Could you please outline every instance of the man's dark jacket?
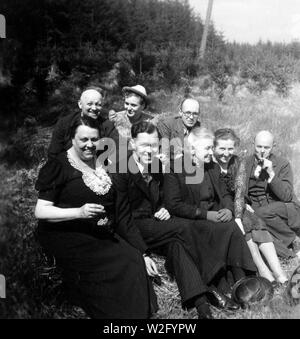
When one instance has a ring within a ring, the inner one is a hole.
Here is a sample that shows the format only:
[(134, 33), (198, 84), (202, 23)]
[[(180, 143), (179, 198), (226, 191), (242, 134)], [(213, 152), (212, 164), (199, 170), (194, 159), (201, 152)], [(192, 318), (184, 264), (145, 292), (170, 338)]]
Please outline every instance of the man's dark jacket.
[[(72, 146), (72, 142), (69, 134), (69, 130), (74, 120), (81, 112), (76, 112), (59, 119), (54, 128), (53, 132), (52, 137), (48, 151), (48, 157), (52, 158), (56, 156), (60, 153), (68, 150)], [(109, 138), (113, 139), (118, 144), (118, 133), (114, 126), (114, 125), (111, 121), (107, 120), (101, 121), (103, 120), (98, 119), (99, 122), (100, 138)]]
[[(272, 164), (275, 174), (274, 178), (269, 185), (265, 180), (265, 188), (267, 200), (271, 202), (278, 201), (285, 203), (287, 208), (288, 218), (288, 226), (292, 229), (300, 229), (300, 203), (295, 194), (293, 188), (293, 176), (291, 167), (289, 162), (285, 159), (281, 157), (271, 154), (269, 160), (272, 161)], [(253, 155), (245, 158), (246, 164), (246, 201), (251, 205), (251, 200), (248, 194), (248, 190), (249, 182), (253, 167), (255, 164), (255, 156)]]
[(119, 224), (119, 232), (122, 232), (123, 228), (127, 232), (126, 236), (130, 244), (139, 249), (143, 253), (149, 251), (148, 246), (143, 238), (137, 225), (137, 220), (141, 218), (153, 218), (154, 213), (158, 211), (162, 207), (161, 202), (161, 195), (163, 184), (163, 175), (161, 171), (162, 166), (160, 162), (156, 165), (158, 169), (157, 173), (152, 174), (153, 179), (152, 186), (153, 188), (150, 194), (149, 188), (146, 183), (139, 170), (130, 153), (128, 160), (128, 165), (131, 168), (125, 173), (119, 173), (117, 164), (117, 171), (113, 170), (114, 173), (111, 172), (114, 186), (118, 193), (118, 200), (117, 204), (120, 213), (129, 206), (131, 211), (129, 219), (127, 221), (123, 218), (123, 222), (127, 222), (130, 226)]

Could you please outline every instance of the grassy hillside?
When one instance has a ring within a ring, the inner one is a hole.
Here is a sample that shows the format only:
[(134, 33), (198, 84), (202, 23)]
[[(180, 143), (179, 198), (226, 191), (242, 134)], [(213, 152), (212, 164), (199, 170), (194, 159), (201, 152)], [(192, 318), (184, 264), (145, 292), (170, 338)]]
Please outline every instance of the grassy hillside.
[[(269, 88), (260, 95), (251, 94), (245, 85), (236, 88), (234, 92), (232, 87), (228, 86), (222, 101), (219, 100), (213, 88), (202, 90), (202, 84), (200, 80), (194, 80), (191, 85), (190, 91), (201, 103), (201, 118), (202, 126), (215, 130), (219, 128), (228, 127), (233, 128), (241, 139), (240, 152), (246, 152), (251, 154), (253, 150), (253, 139), (256, 133), (263, 129), (269, 130), (274, 134), (276, 145), (274, 152), (285, 157), (290, 160), (294, 171), (294, 182), (296, 194), (300, 197), (300, 174), (299, 170), (300, 158), (300, 83), (294, 83), (291, 88), (289, 96), (285, 97), (279, 96), (273, 88)], [(157, 103), (158, 111), (163, 112), (161, 117), (176, 114), (180, 102), (183, 94), (183, 89), (168, 95), (165, 91), (158, 92), (154, 95)]]
[[(24, 160), (19, 163), (18, 167), (8, 167), (2, 164), (0, 168), (0, 182), (1, 186), (0, 197), (1, 208), (0, 223), (0, 273), (5, 274), (7, 281), (7, 300), (0, 300), (0, 317), (5, 318), (84, 318), (85, 314), (80, 309), (69, 306), (60, 295), (60, 279), (59, 272), (53, 268), (52, 263), (47, 262), (34, 237), (34, 231), (36, 224), (33, 214), (33, 210), (37, 197), (34, 187), (39, 168), (39, 163), (43, 160), (51, 132), (50, 129), (33, 128), (31, 129), (21, 129), (13, 139), (14, 145), (7, 154), (8, 158), (17, 155)], [(191, 92), (202, 102), (201, 119), (203, 125), (214, 129), (222, 127), (233, 127), (242, 139), (241, 149), (251, 153), (253, 136), (259, 129), (269, 129), (274, 133), (277, 144), (276, 151), (290, 160), (294, 169), (296, 192), (300, 198), (300, 174), (298, 169), (300, 164), (300, 84), (295, 83), (288, 97), (283, 98), (278, 96), (275, 91), (271, 89), (259, 95), (250, 94), (245, 87), (236, 88), (234, 94), (232, 88), (227, 88), (223, 100), (219, 101), (213, 88), (209, 88), (204, 91), (199, 80), (195, 80), (191, 85)], [(300, 307), (291, 307), (286, 304), (283, 295), (283, 290), (278, 290), (269, 305), (259, 306), (233, 314), (222, 312), (215, 309), (214, 313), (217, 318), (300, 318)], [(162, 287), (155, 286), (159, 301), (160, 308), (157, 318), (196, 318), (196, 312), (182, 312), (176, 283), (170, 280), (164, 270), (162, 258), (157, 258), (160, 271), (164, 277)], [(176, 113), (185, 89), (181, 88), (175, 92), (169, 93), (162, 91), (153, 93), (156, 104), (156, 111), (162, 113), (158, 118)], [(286, 271), (290, 274), (299, 263), (297, 258), (283, 263)], [(0, 151), (7, 147), (2, 145)]]

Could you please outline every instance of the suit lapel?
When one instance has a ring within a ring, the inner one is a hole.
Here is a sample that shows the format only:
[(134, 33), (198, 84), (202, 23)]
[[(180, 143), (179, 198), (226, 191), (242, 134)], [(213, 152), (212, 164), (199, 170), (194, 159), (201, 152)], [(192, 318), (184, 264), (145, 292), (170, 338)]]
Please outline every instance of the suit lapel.
[(132, 179), (136, 185), (147, 197), (147, 198), (151, 200), (151, 198), (150, 194), (149, 189), (145, 181), (142, 176), (142, 175), (138, 169), (137, 165), (136, 164), (137, 170), (137, 172), (131, 173)]
[(211, 182), (216, 193), (220, 200), (221, 199), (223, 198), (223, 194), (221, 194), (219, 182), (219, 179), (220, 173), (218, 169), (218, 165), (213, 163), (210, 163), (207, 171), (211, 180)]
[(182, 187), (188, 190), (189, 191), (188, 195), (190, 195), (193, 197), (193, 201), (198, 201), (200, 196), (200, 192), (201, 182), (199, 183), (194, 183), (192, 179), (197, 175), (197, 171), (196, 167), (192, 163), (192, 161), (190, 157), (187, 153), (185, 153), (181, 161), (182, 161), (182, 173), (179, 177), (182, 184)]
[(174, 129), (175, 133), (174, 137), (177, 137), (181, 139), (179, 140), (183, 140), (184, 138), (184, 128), (183, 123), (181, 118), (177, 118), (175, 121), (175, 127)]
[(277, 159), (275, 155), (271, 154), (270, 159), (272, 162), (272, 166), (274, 170), (274, 171), (277, 175), (276, 168), (278, 164)]

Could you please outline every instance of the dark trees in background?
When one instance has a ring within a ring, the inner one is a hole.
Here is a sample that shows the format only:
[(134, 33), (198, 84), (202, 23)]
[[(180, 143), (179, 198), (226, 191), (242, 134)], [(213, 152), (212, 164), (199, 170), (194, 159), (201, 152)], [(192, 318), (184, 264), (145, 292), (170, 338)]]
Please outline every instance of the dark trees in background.
[[(150, 91), (158, 85), (170, 88), (187, 75), (195, 75), (197, 71), (196, 58), (202, 31), (202, 24), (200, 18), (196, 17), (186, 0), (39, 0), (1, 0), (0, 13), (5, 15), (7, 22), (7, 47), (3, 57), (4, 68), (11, 79), (11, 86), (16, 94), (18, 104), (13, 109), (19, 123), (30, 114), (35, 117), (44, 115), (49, 99), (53, 95), (54, 91), (70, 84), (75, 91), (91, 83), (105, 83), (110, 87), (108, 72), (114, 68), (117, 82), (116, 91), (123, 85), (143, 81)], [(11, 109), (5, 114), (11, 116)], [(0, 84), (2, 91), (5, 86)]]
[[(58, 115), (66, 114), (73, 109), (81, 89), (90, 84), (102, 85), (110, 91), (109, 99), (120, 93), (120, 87), (140, 83), (146, 86), (149, 92), (159, 89), (172, 90), (175, 86), (188, 83), (190, 78), (201, 75), (210, 75), (218, 91), (221, 100), (230, 76), (237, 73), (243, 79), (250, 78), (256, 82), (258, 92), (265, 89), (270, 83), (274, 83), (279, 92), (286, 94), (293, 73), (294, 60), (300, 58), (299, 42), (288, 45), (259, 44), (255, 46), (226, 43), (222, 35), (211, 26), (208, 37), (205, 60), (199, 62), (198, 54), (203, 30), (202, 20), (191, 9), (187, 0), (1, 0), (0, 13), (5, 15), (7, 23), (7, 39), (1, 39), (0, 52), (0, 110), (5, 119), (0, 120), (0, 125), (7, 121), (14, 127), (21, 125), (26, 117), (31, 116), (48, 123), (53, 123)], [(114, 103), (108, 101), (107, 105)]]

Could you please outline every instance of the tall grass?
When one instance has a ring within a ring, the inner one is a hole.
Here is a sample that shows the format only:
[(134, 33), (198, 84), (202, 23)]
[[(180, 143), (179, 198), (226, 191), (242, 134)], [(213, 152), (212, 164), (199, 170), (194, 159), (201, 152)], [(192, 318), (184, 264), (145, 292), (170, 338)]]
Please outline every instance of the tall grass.
[[(300, 197), (300, 175), (299, 171), (300, 157), (300, 84), (295, 82), (291, 88), (290, 95), (286, 97), (279, 96), (273, 88), (256, 95), (249, 92), (246, 87), (241, 87), (234, 95), (231, 90), (227, 92), (222, 101), (220, 101), (213, 91), (208, 94), (203, 91), (196, 79), (192, 84), (190, 90), (191, 94), (201, 102), (201, 111), (200, 120), (202, 125), (213, 130), (220, 128), (228, 127), (233, 128), (241, 139), (240, 151), (246, 151), (249, 155), (253, 150), (253, 143), (254, 137), (259, 130), (269, 130), (274, 134), (276, 145), (273, 151), (277, 154), (285, 157), (291, 162), (294, 172), (294, 182), (296, 194)], [(184, 89), (180, 89), (179, 91), (167, 94), (165, 91), (158, 92), (156, 98), (159, 109), (162, 113), (158, 119), (162, 119), (166, 116), (178, 114), (179, 109), (179, 105), (184, 94)]]

